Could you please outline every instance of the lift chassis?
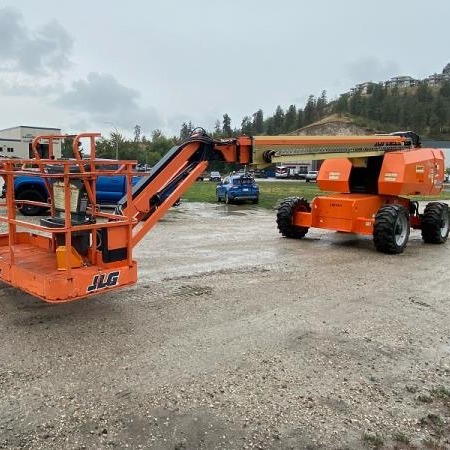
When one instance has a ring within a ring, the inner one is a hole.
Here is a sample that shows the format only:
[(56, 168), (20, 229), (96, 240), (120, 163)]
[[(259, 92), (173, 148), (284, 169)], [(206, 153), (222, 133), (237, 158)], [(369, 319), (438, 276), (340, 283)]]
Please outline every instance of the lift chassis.
[(446, 242), (449, 232), (449, 206), (443, 202), (429, 202), (423, 213), (419, 212), (418, 202), (410, 200), (409, 196), (418, 195), (438, 195), (443, 188), (444, 172), (444, 158), (442, 150), (420, 148), (420, 146), (407, 150), (390, 150), (381, 155), (358, 158), (341, 158), (325, 160), (320, 169), (317, 180), (320, 189), (329, 192), (339, 192), (339, 194), (322, 195), (314, 198), (311, 204), (305, 199), (297, 198), (284, 200), (278, 210), (277, 221), (279, 230), (285, 237), (303, 238), (311, 227), (373, 236), (374, 247), (382, 253), (395, 254), (403, 252), (409, 238), (411, 228), (420, 229), (425, 243), (440, 244)]
[[(0, 279), (48, 302), (65, 302), (106, 292), (133, 284), (137, 281), (137, 264), (133, 257), (133, 249), (168, 210), (196, 180), (212, 160), (253, 165), (263, 168), (271, 164), (313, 159), (324, 160), (318, 176), (319, 187), (324, 191), (339, 193), (315, 198), (310, 204), (306, 199), (295, 197), (284, 200), (278, 210), (277, 225), (283, 236), (291, 238), (303, 238), (311, 227), (323, 228), (351, 233), (372, 234), (376, 250), (388, 253), (400, 253), (405, 247), (411, 227), (421, 229), (424, 242), (444, 243), (449, 233), (449, 212), (446, 203), (430, 202), (421, 215), (416, 202), (409, 200), (410, 194), (435, 195), (443, 189), (444, 162), (442, 150), (420, 148), (417, 135), (408, 132), (393, 135), (318, 137), (286, 136), (261, 136), (214, 140), (200, 128), (186, 140), (170, 149), (151, 171), (133, 185), (135, 161), (107, 161), (96, 158), (95, 143), (99, 133), (85, 133), (74, 136), (37, 136), (31, 145), (35, 157), (29, 160), (3, 159), (0, 163), (0, 173), (6, 184), (6, 198), (0, 205), (0, 222), (7, 230), (0, 234)], [(96, 181), (101, 169), (101, 176), (125, 176), (127, 183), (126, 193), (113, 212), (104, 212), (96, 204)], [(14, 177), (24, 174), (43, 178), (49, 193), (48, 203), (14, 199)], [(52, 158), (54, 141), (67, 138), (73, 139), (73, 160), (56, 160)], [(46, 207), (50, 212), (48, 216), (29, 222), (15, 216), (23, 204)], [(89, 159), (82, 159), (78, 149), (80, 139), (90, 139), (91, 154)], [(49, 145), (49, 159), (41, 159), (37, 150), (39, 144), (44, 142)], [(25, 171), (28, 165), (33, 165), (33, 171)]]

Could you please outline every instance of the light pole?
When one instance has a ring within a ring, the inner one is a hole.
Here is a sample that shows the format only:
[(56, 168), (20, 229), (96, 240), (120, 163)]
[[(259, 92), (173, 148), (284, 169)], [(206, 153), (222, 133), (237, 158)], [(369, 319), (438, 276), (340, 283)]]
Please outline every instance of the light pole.
[(115, 152), (116, 153), (115, 158), (117, 161), (119, 158), (119, 147), (118, 145), (119, 135), (117, 127), (114, 122), (105, 122), (105, 124), (109, 124), (113, 126), (115, 130), (116, 134)]

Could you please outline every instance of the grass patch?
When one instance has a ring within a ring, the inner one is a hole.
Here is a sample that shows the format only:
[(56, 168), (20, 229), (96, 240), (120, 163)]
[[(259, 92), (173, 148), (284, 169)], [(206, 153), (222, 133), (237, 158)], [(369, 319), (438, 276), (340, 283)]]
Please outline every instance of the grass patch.
[(445, 446), (441, 445), (439, 441), (429, 437), (422, 439), (422, 442), (425, 448), (436, 450), (445, 450)]
[(417, 396), (417, 400), (423, 403), (432, 403), (433, 399), (430, 395), (426, 394), (421, 394)]
[[(257, 182), (260, 189), (260, 195), (259, 206), (268, 209), (273, 209), (285, 198), (294, 196), (303, 197), (311, 201), (320, 191), (315, 183), (295, 182), (271, 181)], [(216, 203), (216, 183), (203, 181), (205, 182), (197, 182), (181, 197), (188, 201), (195, 202)]]
[(382, 436), (377, 433), (367, 433), (366, 431), (363, 435), (363, 440), (365, 444), (370, 446), (373, 448), (379, 448), (384, 445), (384, 440)]
[[(282, 200), (286, 198), (295, 196), (299, 197), (303, 197), (310, 201), (316, 196), (325, 193), (320, 191), (316, 183), (306, 183), (302, 181), (295, 182), (277, 181), (260, 181), (257, 179), (260, 189), (260, 194), (259, 207), (274, 210)], [(216, 203), (216, 183), (207, 181), (200, 182), (196, 182), (187, 192), (183, 194), (182, 198), (188, 201), (193, 202)], [(417, 201), (424, 200), (428, 201), (445, 200), (450, 200), (450, 192), (444, 191), (438, 196), (429, 197), (417, 196), (411, 196), (410, 198)]]
[(432, 395), (437, 398), (446, 400), (450, 400), (450, 389), (447, 388), (443, 386), (439, 386), (439, 387), (433, 389), (431, 392)]
[(424, 424), (431, 424), (436, 427), (441, 427), (443, 424), (442, 418), (438, 415), (433, 413), (429, 413), (426, 418), (422, 419), (422, 420)]
[(409, 444), (410, 442), (410, 438), (403, 432), (397, 432), (393, 437), (394, 440), (400, 443)]

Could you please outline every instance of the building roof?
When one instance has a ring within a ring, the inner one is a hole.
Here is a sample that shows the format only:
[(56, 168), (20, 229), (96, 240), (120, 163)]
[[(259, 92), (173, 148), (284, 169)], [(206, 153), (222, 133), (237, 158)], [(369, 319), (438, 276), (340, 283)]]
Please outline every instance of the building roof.
[(18, 125), (20, 126), (11, 127), (3, 129), (0, 129), (0, 133), (2, 131), (6, 131), (19, 128), (27, 128), (41, 130), (60, 130), (60, 128), (48, 127), (40, 127), (24, 125)]

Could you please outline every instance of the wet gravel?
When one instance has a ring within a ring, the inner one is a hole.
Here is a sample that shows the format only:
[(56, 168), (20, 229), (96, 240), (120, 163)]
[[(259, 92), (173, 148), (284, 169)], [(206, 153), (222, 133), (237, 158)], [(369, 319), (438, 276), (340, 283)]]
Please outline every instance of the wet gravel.
[(59, 449), (147, 448), (158, 449), (247, 449), (410, 448), (450, 448), (450, 302), (449, 243), (439, 246), (423, 245), (419, 232), (413, 231), (404, 254), (392, 256), (375, 253), (371, 239), (312, 229), (303, 241), (283, 239), (276, 230), (274, 213), (252, 206), (185, 204), (171, 210), (134, 251), (140, 276), (137, 286), (83, 301), (53, 307), (1, 283), (0, 289), (0, 448)]

